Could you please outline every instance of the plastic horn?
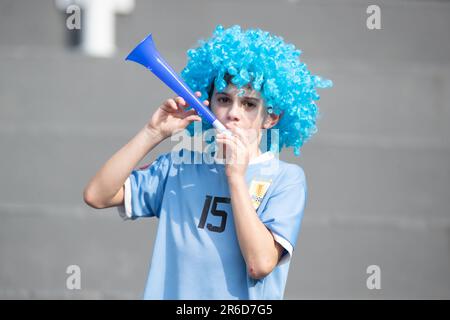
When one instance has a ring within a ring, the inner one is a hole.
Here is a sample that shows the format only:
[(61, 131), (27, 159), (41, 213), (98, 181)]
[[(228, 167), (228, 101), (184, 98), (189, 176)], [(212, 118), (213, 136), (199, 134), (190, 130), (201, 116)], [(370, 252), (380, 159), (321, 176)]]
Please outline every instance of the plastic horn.
[(126, 60), (130, 60), (138, 63), (149, 69), (162, 81), (176, 93), (180, 96), (184, 98), (186, 102), (196, 110), (198, 114), (220, 132), (223, 132), (231, 135), (231, 133), (199, 99), (195, 95), (192, 91), (186, 84), (160, 55), (155, 46), (152, 38), (152, 34), (150, 34), (127, 56)]

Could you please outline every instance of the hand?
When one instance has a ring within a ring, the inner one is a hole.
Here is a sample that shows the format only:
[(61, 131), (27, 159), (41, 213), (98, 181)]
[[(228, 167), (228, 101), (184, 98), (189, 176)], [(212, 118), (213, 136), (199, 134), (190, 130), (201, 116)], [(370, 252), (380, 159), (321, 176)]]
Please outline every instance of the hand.
[[(194, 109), (187, 111), (186, 110), (189, 106), (182, 97), (177, 97), (166, 100), (155, 112), (146, 126), (147, 129), (160, 135), (165, 139), (175, 133), (184, 129), (193, 121), (201, 121), (201, 118)], [(195, 94), (197, 97), (201, 97), (201, 93), (197, 91)], [(203, 103), (208, 107), (209, 103), (206, 99)]]
[(219, 148), (225, 147), (225, 156), (226, 154), (225, 163), (225, 168), (226, 174), (228, 178), (240, 178), (244, 177), (248, 166), (250, 155), (249, 149), (250, 145), (250, 142), (248, 137), (244, 130), (234, 125), (230, 125), (229, 130), (233, 133), (232, 137), (223, 133), (218, 133), (216, 136), (216, 140)]

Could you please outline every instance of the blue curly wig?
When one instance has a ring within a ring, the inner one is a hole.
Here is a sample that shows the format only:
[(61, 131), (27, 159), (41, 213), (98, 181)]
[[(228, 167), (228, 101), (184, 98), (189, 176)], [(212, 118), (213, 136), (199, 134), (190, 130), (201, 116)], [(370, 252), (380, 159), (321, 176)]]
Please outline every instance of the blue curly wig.
[[(283, 147), (292, 147), (296, 156), (300, 155), (300, 148), (317, 132), (316, 121), (318, 114), (318, 109), (314, 101), (320, 98), (315, 88), (326, 88), (332, 86), (332, 82), (310, 73), (306, 65), (298, 60), (301, 53), (293, 44), (286, 44), (281, 37), (272, 35), (268, 32), (258, 29), (250, 29), (246, 31), (242, 31), (240, 26), (236, 25), (226, 29), (219, 25), (215, 29), (212, 37), (206, 41), (200, 39), (198, 48), (187, 50), (188, 61), (186, 66), (182, 71), (181, 76), (193, 91), (201, 91), (201, 99), (211, 99), (210, 95), (214, 86), (218, 92), (223, 91), (228, 84), (225, 78), (230, 77), (232, 83), (239, 88), (251, 83), (252, 88), (260, 92), (265, 104), (268, 113), (282, 114), (279, 122), (271, 129), (278, 129), (278, 145), (269, 135), (268, 146), (272, 151), (280, 152)], [(202, 121), (202, 131), (212, 128), (211, 124)], [(192, 122), (187, 129), (190, 135), (194, 136), (194, 125)]]

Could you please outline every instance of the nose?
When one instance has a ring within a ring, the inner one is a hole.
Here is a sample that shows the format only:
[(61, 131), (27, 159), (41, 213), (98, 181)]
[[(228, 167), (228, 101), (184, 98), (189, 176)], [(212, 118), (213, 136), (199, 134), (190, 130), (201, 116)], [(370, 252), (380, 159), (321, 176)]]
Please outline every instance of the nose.
[(230, 121), (239, 121), (241, 116), (240, 117), (240, 113), (241, 111), (237, 101), (234, 101), (232, 105), (229, 109), (228, 115), (227, 116), (227, 120)]

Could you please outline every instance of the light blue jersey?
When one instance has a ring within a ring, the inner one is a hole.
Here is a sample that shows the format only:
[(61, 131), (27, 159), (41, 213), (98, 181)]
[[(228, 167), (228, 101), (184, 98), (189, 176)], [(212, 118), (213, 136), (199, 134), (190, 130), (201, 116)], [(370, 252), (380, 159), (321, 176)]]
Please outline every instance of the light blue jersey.
[(125, 184), (125, 205), (118, 210), (125, 219), (134, 219), (142, 217), (159, 217), (157, 232), (150, 268), (143, 299), (283, 299), (290, 261), (299, 233), (307, 196), (307, 187), (304, 173), (301, 167), (281, 161), (271, 152), (266, 152), (249, 163), (246, 175), (246, 179), (256, 212), (260, 219), (272, 233), (275, 239), (285, 249), (282, 258), (270, 274), (259, 280), (252, 279), (247, 272), (245, 262), (241, 253), (235, 229), (229, 189), (225, 172), (225, 165), (215, 161), (208, 163), (194, 164), (194, 156), (201, 158), (202, 154), (183, 149), (181, 151), (162, 154), (149, 166), (132, 171)]

